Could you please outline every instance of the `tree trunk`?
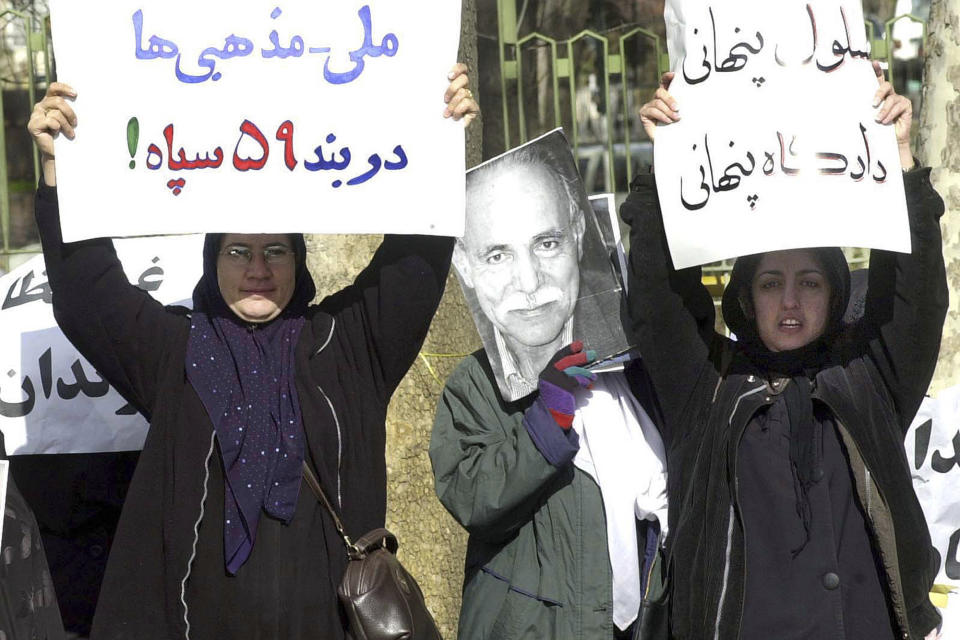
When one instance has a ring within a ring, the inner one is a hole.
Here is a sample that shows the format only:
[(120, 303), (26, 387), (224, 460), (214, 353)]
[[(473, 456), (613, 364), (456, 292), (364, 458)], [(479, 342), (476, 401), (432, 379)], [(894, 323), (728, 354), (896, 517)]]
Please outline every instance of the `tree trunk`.
[[(444, 509), (435, 496), (433, 478), (427, 451), (437, 401), (444, 381), (463, 355), (479, 348), (481, 343), (455, 276), (451, 274), (447, 281), (446, 292), (418, 360), (413, 365), (394, 395), (388, 411), (387, 424), (388, 511), (387, 527), (396, 534), (400, 543), (399, 558), (417, 580), (445, 638), (456, 638), (466, 543), (466, 534)], [(345, 286), (366, 266), (381, 240), (381, 236), (358, 236), (315, 235), (307, 238), (309, 267), (321, 298)], [(475, 0), (463, 0), (460, 60), (470, 65), (471, 89), (478, 95), (478, 80)], [(482, 123), (477, 119), (466, 132), (467, 167), (480, 162)], [(416, 194), (408, 194), (408, 199), (415, 202)]]
[[(437, 402), (446, 378), (463, 356), (480, 348), (481, 343), (455, 274), (451, 273), (447, 280), (446, 291), (423, 348), (422, 355), (401, 384), (391, 403), (387, 423), (388, 505), (387, 524), (402, 543), (400, 558), (418, 581), (445, 638), (456, 638), (467, 540), (465, 531), (446, 511), (436, 497), (432, 472), (428, 456), (428, 446)], [(462, 22), (459, 59), (470, 67), (471, 88), (479, 101), (477, 57), (476, 0), (462, 0)], [(481, 162), (482, 122), (477, 120), (468, 128), (466, 140), (466, 159), (468, 168)]]
[(917, 125), (920, 127), (916, 152), (922, 165), (933, 167), (932, 182), (946, 203), (946, 213), (942, 219), (943, 247), (951, 296), (950, 307), (944, 328), (938, 365), (931, 388), (933, 393), (960, 382), (960, 308), (956, 294), (960, 289), (960, 220), (956, 215), (960, 208), (960, 0), (932, 0), (929, 16), (923, 94), (923, 104)]

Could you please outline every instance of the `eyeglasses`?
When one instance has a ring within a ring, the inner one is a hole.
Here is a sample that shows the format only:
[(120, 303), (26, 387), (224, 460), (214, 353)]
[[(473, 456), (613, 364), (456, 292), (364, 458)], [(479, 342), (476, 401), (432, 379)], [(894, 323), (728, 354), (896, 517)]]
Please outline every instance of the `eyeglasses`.
[[(287, 266), (293, 262), (295, 254), (292, 249), (283, 245), (270, 245), (263, 248), (262, 252), (263, 258), (265, 263), (272, 266)], [(241, 245), (231, 245), (222, 250), (219, 255), (230, 264), (235, 266), (242, 267), (248, 266), (253, 262), (254, 252), (248, 247)]]

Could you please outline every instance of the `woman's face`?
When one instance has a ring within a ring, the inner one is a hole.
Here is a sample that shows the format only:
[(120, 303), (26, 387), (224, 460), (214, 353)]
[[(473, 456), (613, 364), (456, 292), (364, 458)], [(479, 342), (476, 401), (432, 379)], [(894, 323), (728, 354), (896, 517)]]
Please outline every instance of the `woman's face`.
[(763, 255), (753, 278), (751, 289), (756, 324), (760, 339), (769, 350), (774, 352), (787, 351), (804, 347), (817, 339), (824, 333), (829, 317), (831, 289), (829, 281), (814, 253), (808, 250), (788, 250), (767, 253)]
[(225, 234), (222, 239), (217, 261), (217, 275), (220, 292), (228, 307), (243, 321), (254, 323), (268, 322), (278, 316), (290, 301), (295, 289), (296, 256), (288, 236), (283, 234)]

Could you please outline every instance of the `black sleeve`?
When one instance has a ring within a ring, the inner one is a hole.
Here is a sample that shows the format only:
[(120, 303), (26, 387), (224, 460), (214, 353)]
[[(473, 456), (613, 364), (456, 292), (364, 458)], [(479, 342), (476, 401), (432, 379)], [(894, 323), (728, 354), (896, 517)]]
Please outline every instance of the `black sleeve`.
[(871, 252), (868, 288), (863, 321), (870, 356), (877, 366), (892, 397), (905, 434), (928, 388), (938, 358), (942, 329), (948, 305), (948, 291), (941, 242), (940, 218), (944, 212), (944, 203), (930, 183), (930, 168), (908, 171), (904, 176), (912, 250), (909, 254), (877, 250)]
[(363, 335), (353, 346), (354, 357), (368, 361), (368, 365), (374, 373), (382, 402), (386, 404), (395, 389), (418, 355), (445, 288), (454, 242), (454, 238), (416, 235), (387, 235), (369, 263), (352, 284), (324, 301), (322, 307), (339, 321), (351, 323), (351, 335)]
[(635, 178), (633, 188), (620, 210), (621, 217), (630, 227), (629, 286), (627, 303), (632, 331), (657, 396), (663, 420), (662, 431), (666, 442), (671, 439), (671, 426), (679, 421), (683, 412), (690, 404), (691, 397), (708, 376), (715, 384), (717, 373), (711, 365), (711, 349), (715, 347), (717, 335), (714, 329), (715, 310), (712, 298), (702, 283), (700, 266), (679, 270), (674, 269), (664, 230), (654, 175), (643, 175)]
[(168, 311), (147, 293), (130, 284), (117, 257), (111, 239), (103, 238), (71, 243), (63, 243), (60, 227), (57, 189), (41, 184), (36, 196), (35, 212), (43, 248), (46, 270), (51, 289), (54, 315), (62, 331), (84, 357), (130, 402), (149, 419), (157, 390), (161, 365), (172, 338), (184, 330), (189, 320)]

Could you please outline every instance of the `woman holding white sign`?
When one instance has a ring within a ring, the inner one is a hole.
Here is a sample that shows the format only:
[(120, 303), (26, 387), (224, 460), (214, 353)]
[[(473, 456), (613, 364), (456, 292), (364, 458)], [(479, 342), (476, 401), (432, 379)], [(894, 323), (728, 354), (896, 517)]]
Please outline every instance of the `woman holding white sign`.
[[(701, 282), (701, 268), (674, 270), (666, 242), (653, 174), (636, 178), (620, 214), (632, 228), (629, 302), (632, 324), (664, 414), (669, 481), (671, 538), (669, 548), (672, 635), (679, 638), (809, 638), (918, 639), (935, 637), (940, 618), (927, 596), (938, 567), (903, 449), (903, 437), (925, 393), (936, 363), (948, 298), (938, 221), (945, 206), (930, 184), (929, 169), (915, 169), (909, 146), (911, 102), (895, 93), (876, 68), (881, 85), (875, 97), (878, 121), (895, 127), (904, 174), (913, 253), (872, 252), (864, 316), (851, 325), (842, 322), (849, 296), (849, 269), (839, 248), (778, 251), (738, 258), (723, 297), (722, 315), (738, 339), (735, 343), (715, 333), (713, 300)], [(677, 121), (681, 112), (668, 90), (669, 73), (654, 98), (640, 110), (651, 140), (657, 126)]]
[[(444, 289), (453, 244), (452, 237), (387, 236), (369, 264), (352, 285), (314, 305), (315, 287), (307, 268), (302, 234), (207, 234), (203, 255), (203, 275), (194, 292), (194, 311), (164, 307), (127, 282), (109, 238), (64, 244), (60, 235), (53, 138), (60, 132), (72, 140), (77, 123), (71, 87), (55, 82), (35, 108), (28, 127), (42, 156), (44, 177), (37, 195), (37, 214), (57, 320), (68, 337), (105, 377), (152, 422), (126, 502), (104, 578), (92, 638), (285, 638), (345, 638), (344, 618), (335, 593), (348, 559), (330, 515), (308, 488), (301, 488), (302, 463), (309, 463), (353, 539), (384, 524), (386, 503), (385, 416), (390, 397), (418, 353)], [(450, 72), (444, 116), (469, 122), (478, 114), (463, 64)]]

